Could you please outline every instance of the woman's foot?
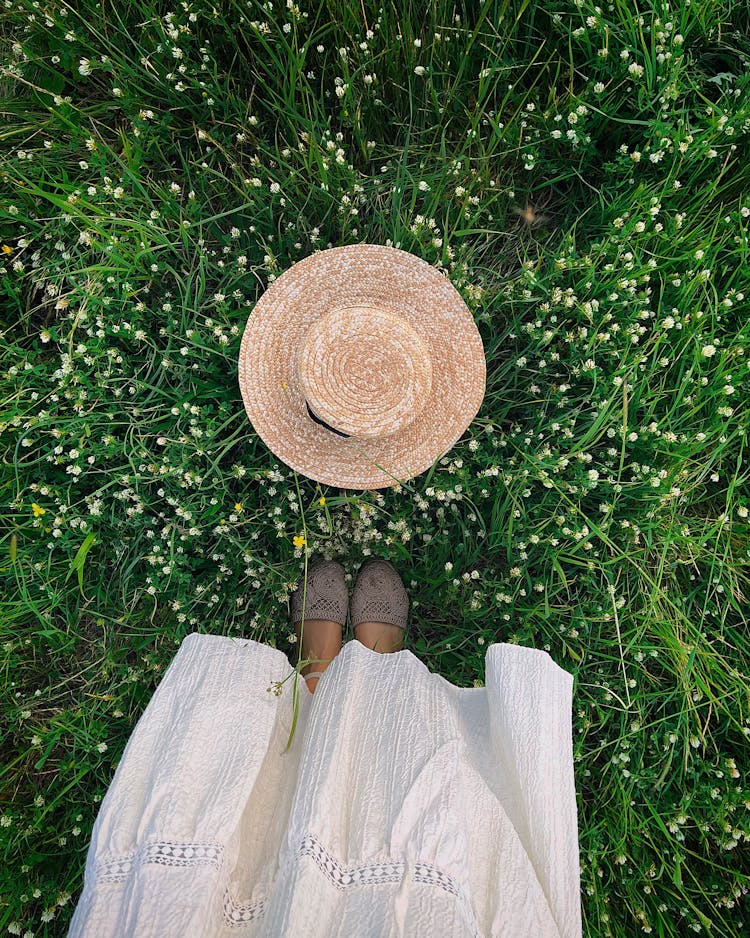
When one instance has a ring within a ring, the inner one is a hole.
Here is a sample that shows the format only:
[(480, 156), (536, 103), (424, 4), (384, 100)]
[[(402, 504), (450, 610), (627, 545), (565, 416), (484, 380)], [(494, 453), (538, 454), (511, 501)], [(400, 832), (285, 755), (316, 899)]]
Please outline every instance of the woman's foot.
[[(308, 563), (306, 584), (302, 580), (291, 595), (291, 615), (300, 648), (300, 660), (313, 659), (301, 669), (302, 676), (316, 672), (323, 672), (342, 648), (342, 629), (347, 620), (349, 600), (344, 568), (337, 561), (327, 561), (321, 556), (316, 556)], [(308, 679), (308, 688), (313, 692), (318, 685), (319, 676)]]
[(409, 599), (401, 577), (390, 562), (382, 558), (370, 558), (363, 563), (358, 574), (351, 597), (351, 618), (355, 638), (373, 650), (386, 654), (402, 650), (408, 618)]
[(404, 630), (393, 625), (379, 622), (366, 622), (356, 626), (354, 630), (355, 638), (372, 650), (383, 653), (392, 653), (401, 650), (403, 645)]
[[(300, 661), (310, 658), (315, 659), (302, 668), (300, 673), (304, 676), (314, 672), (324, 672), (332, 660), (339, 652), (342, 646), (342, 626), (334, 621), (319, 619), (306, 619), (302, 628), (302, 623), (296, 623), (295, 632), (299, 641), (301, 631)], [(307, 679), (307, 685), (310, 691), (314, 692), (320, 678), (316, 676)]]

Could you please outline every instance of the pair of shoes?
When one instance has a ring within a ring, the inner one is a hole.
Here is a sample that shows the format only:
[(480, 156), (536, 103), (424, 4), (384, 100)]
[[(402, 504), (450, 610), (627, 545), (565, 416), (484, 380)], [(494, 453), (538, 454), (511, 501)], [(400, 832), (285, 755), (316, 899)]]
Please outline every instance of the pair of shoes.
[[(390, 562), (381, 558), (371, 558), (364, 562), (360, 568), (352, 593), (351, 604), (351, 622), (354, 629), (363, 622), (379, 622), (395, 626), (405, 631), (407, 626), (409, 603), (408, 595), (400, 576)], [(291, 614), (293, 625), (297, 625), (304, 619), (326, 619), (345, 627), (349, 608), (348, 594), (343, 565), (335, 561), (328, 561), (317, 555), (308, 566), (307, 589), (303, 607), (303, 583), (299, 584), (291, 596)]]

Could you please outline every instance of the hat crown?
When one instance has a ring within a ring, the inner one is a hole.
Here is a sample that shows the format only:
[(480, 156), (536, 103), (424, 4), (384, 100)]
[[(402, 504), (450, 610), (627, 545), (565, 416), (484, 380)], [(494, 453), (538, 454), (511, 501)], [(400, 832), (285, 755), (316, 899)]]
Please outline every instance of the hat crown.
[(428, 346), (402, 316), (379, 307), (360, 305), (333, 310), (315, 322), (305, 336), (298, 361), (298, 377), (305, 399), (316, 416), (340, 432), (361, 440), (380, 438), (401, 431), (422, 412), (430, 395), (432, 384), (432, 364)]

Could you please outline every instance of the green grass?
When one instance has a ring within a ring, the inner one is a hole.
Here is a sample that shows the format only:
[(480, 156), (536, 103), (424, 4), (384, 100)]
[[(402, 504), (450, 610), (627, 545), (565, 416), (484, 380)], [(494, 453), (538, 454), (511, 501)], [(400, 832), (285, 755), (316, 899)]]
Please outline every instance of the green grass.
[[(8, 0), (1, 12), (0, 352), (2, 709), (0, 934), (63, 936), (78, 896), (92, 824), (129, 735), (184, 636), (196, 629), (266, 641), (297, 659), (286, 602), (305, 565), (292, 539), (306, 531), (308, 551), (338, 557), (351, 575), (368, 553), (390, 557), (411, 592), (413, 613), (407, 646), (430, 667), (459, 686), (482, 685), (487, 645), (510, 641), (544, 649), (575, 677), (573, 722), (585, 935), (732, 936), (747, 932), (750, 544), (748, 475), (750, 146), (750, 49), (743, 3), (694, 0), (676, 6), (510, 0), (456, 5), (330, 1), (289, 8), (281, 2), (109, 3)], [(328, 490), (278, 464), (247, 421), (236, 378), (239, 343), (253, 306), (271, 279), (316, 249), (362, 241), (394, 244), (444, 268), (473, 311), (487, 354), (487, 392), (478, 417), (448, 456), (396, 492)]]

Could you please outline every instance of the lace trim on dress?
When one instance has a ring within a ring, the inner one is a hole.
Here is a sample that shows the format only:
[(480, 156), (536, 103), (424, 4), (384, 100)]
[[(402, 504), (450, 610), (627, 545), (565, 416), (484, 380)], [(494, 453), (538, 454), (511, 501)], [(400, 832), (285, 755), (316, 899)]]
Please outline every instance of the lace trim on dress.
[(220, 869), (223, 862), (224, 849), (221, 845), (206, 843), (186, 843), (161, 841), (148, 843), (140, 850), (128, 854), (102, 860), (95, 866), (94, 879), (100, 882), (117, 882), (125, 880), (136, 863), (154, 863), (162, 865), (184, 867), (198, 865), (210, 865)]
[[(205, 865), (220, 868), (224, 862), (224, 849), (220, 844), (160, 842), (147, 843), (141, 850), (101, 861), (95, 866), (94, 880), (101, 882), (119, 882), (126, 879), (136, 864), (147, 863), (183, 867)], [(351, 887), (387, 883), (398, 883), (402, 880), (406, 864), (403, 860), (386, 860), (382, 862), (347, 868), (328, 852), (315, 836), (308, 834), (303, 838), (296, 851), (294, 859), (309, 855), (329, 881), (341, 890)], [(461, 904), (467, 921), (472, 928), (476, 938), (481, 938), (469, 898), (463, 888), (445, 871), (425, 863), (417, 862), (413, 874), (414, 881), (439, 887), (455, 896)], [(267, 899), (263, 898), (249, 905), (243, 905), (236, 901), (227, 886), (223, 899), (223, 910), (225, 922), (228, 926), (241, 927), (262, 917), (266, 910)]]

